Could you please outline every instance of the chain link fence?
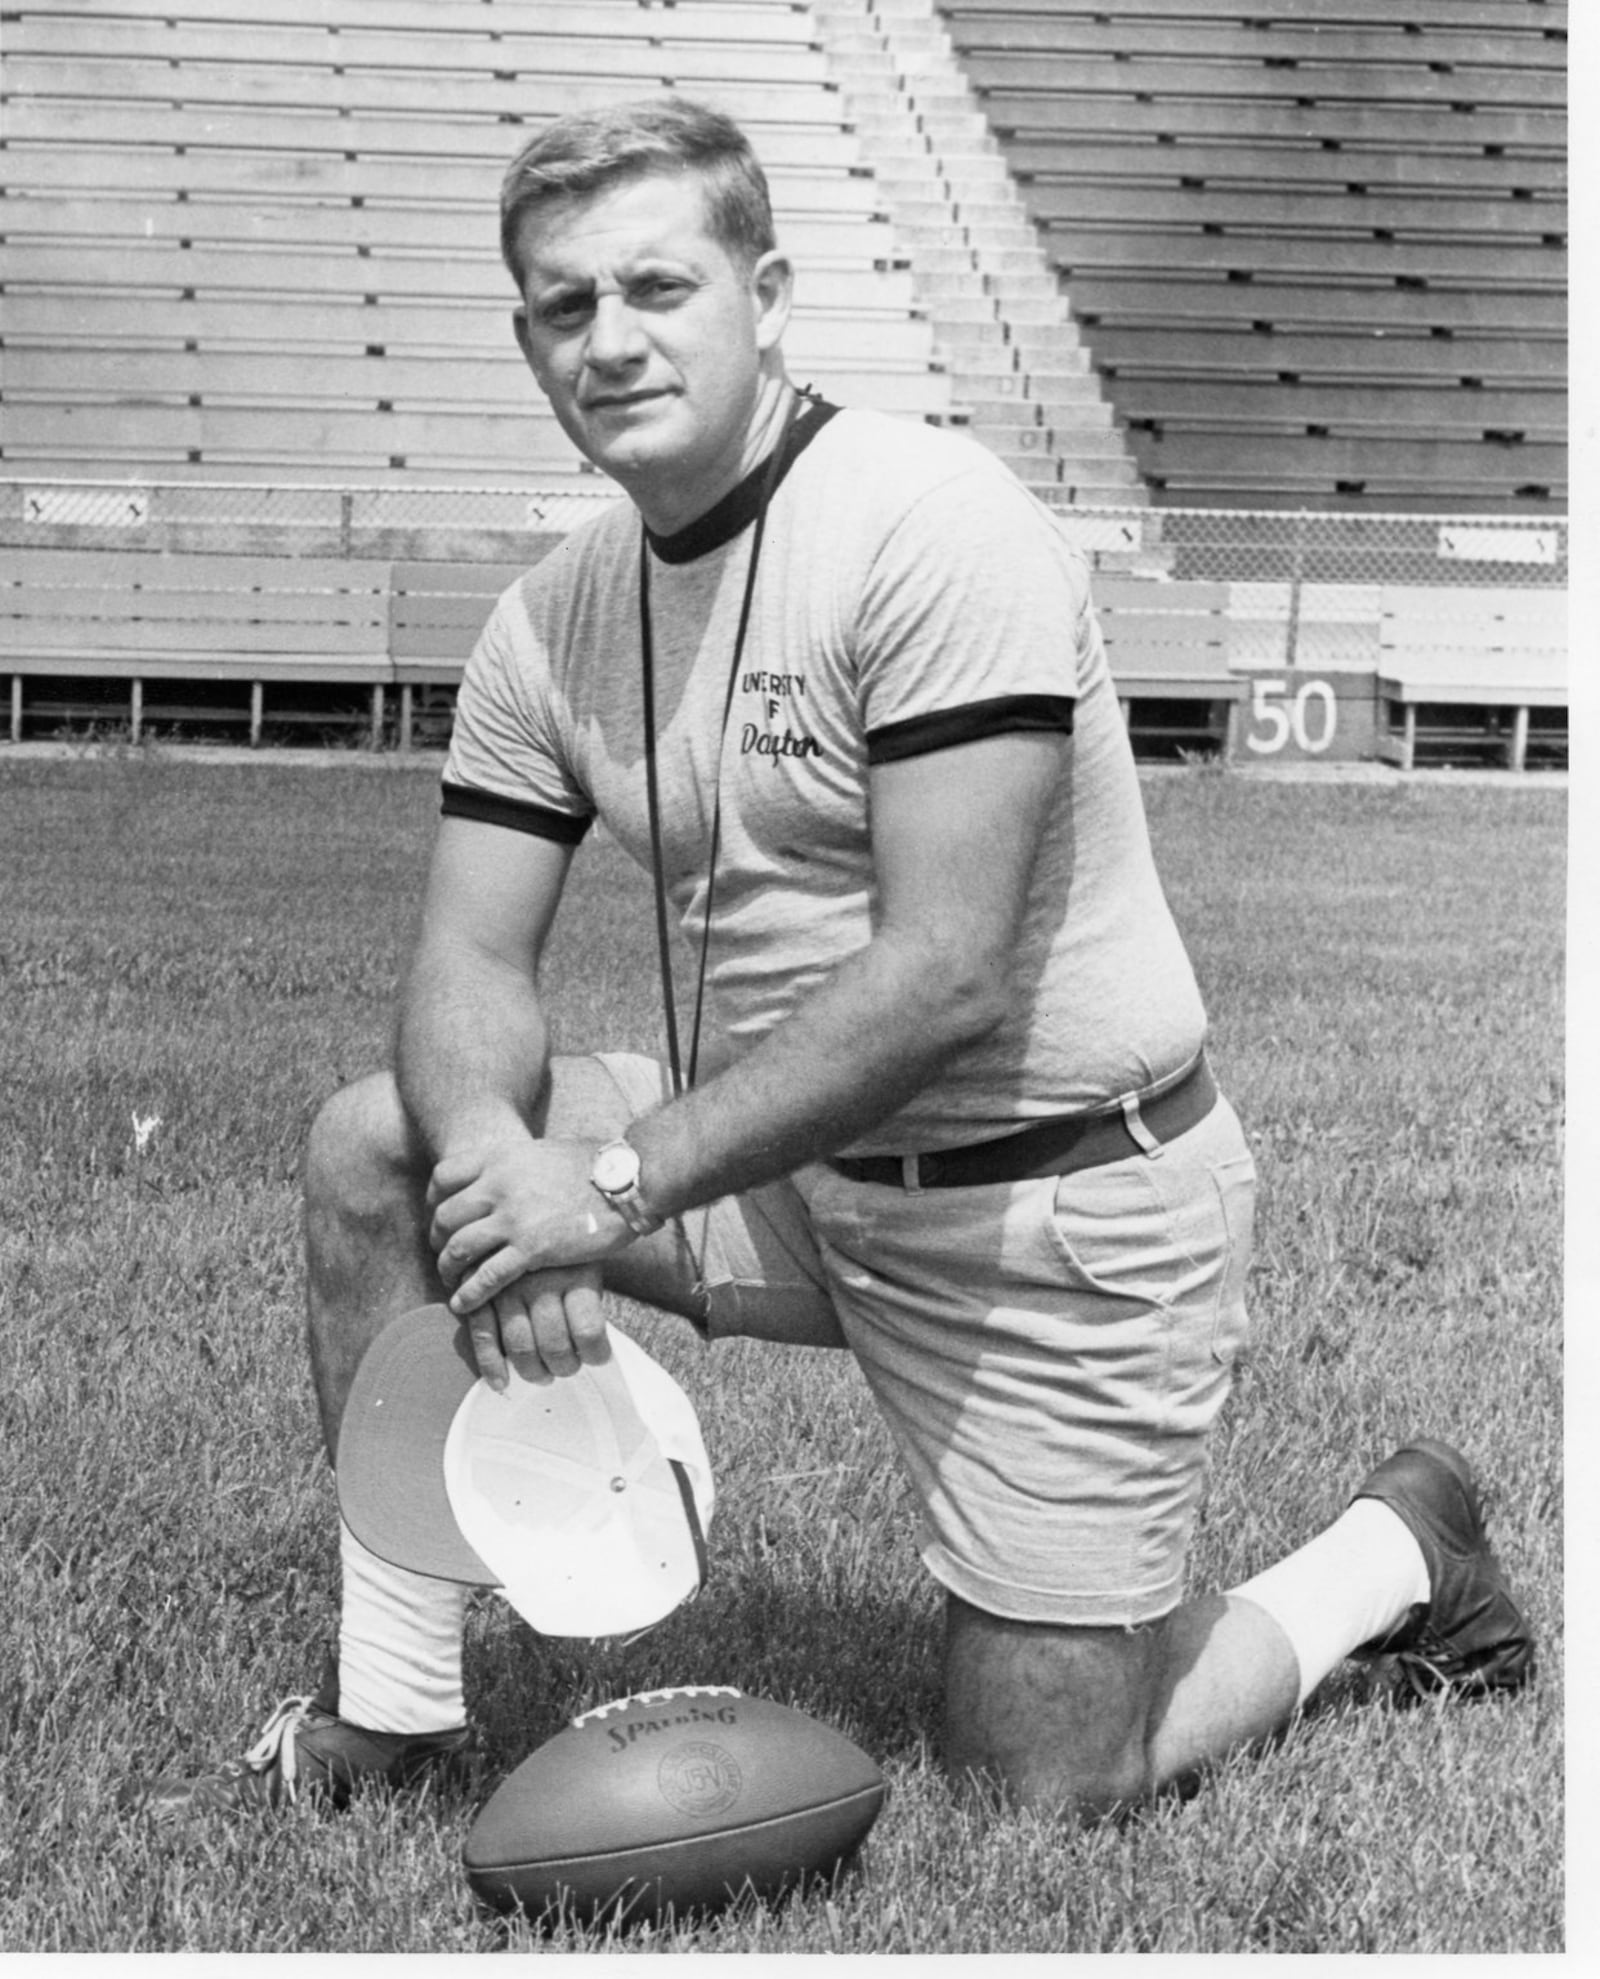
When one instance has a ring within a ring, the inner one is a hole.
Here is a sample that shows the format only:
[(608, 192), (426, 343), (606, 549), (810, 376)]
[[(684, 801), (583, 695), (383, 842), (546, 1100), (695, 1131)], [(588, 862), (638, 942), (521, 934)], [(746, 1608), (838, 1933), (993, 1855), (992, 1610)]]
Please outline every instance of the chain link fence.
[[(620, 495), (597, 474), (591, 486), (502, 487), (85, 481), (17, 478), (0, 481), (0, 545), (392, 558), (516, 560), (573, 528)], [(1339, 513), (1296, 510), (1221, 510), (1132, 506), (1058, 508), (1061, 529), (1101, 568), (1166, 579), (1295, 588), (1394, 584), (1557, 589), (1567, 586), (1567, 520), (1561, 516)]]
[(1479, 587), (1566, 588), (1568, 524), (1564, 516), (1528, 516), (1162, 508), (1062, 509), (1057, 516), (1066, 533), (1097, 559), (1118, 551), (1137, 554), (1139, 565), (1172, 579), (1261, 584), (1422, 584)]
[(168, 550), (174, 552), (363, 558), (516, 561), (534, 556), (621, 495), (597, 475), (592, 486), (554, 489), (237, 483), (192, 481), (147, 483), (27, 479), (0, 480), (0, 547)]

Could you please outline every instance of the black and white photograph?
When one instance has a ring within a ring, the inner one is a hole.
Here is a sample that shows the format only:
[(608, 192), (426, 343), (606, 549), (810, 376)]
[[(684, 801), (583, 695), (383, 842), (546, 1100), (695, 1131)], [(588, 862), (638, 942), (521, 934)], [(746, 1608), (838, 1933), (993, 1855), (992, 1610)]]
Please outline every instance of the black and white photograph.
[(1590, 91), (1554, 0), (5, 0), (0, 55), (0, 1950), (4, 1957), (885, 1957), (1567, 1957), (1587, 1943), (1595, 1726), (1565, 1717), (1566, 1515), (1585, 1490), (1600, 1089), (1581, 1050), (1600, 982), (1591, 870), (1600, 817), (1569, 762), (1593, 719), (1593, 398), (1569, 416), (1568, 333), (1592, 302), (1566, 218)]

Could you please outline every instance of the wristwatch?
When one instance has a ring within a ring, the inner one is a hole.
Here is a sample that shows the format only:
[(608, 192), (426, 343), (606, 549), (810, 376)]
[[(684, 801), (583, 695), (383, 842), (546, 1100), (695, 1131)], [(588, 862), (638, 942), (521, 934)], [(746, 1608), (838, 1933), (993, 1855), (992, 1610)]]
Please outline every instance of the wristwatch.
[(591, 1183), (637, 1235), (647, 1236), (663, 1228), (663, 1219), (653, 1216), (645, 1206), (640, 1190), (641, 1159), (637, 1150), (623, 1137), (601, 1147), (595, 1156), (590, 1175)]

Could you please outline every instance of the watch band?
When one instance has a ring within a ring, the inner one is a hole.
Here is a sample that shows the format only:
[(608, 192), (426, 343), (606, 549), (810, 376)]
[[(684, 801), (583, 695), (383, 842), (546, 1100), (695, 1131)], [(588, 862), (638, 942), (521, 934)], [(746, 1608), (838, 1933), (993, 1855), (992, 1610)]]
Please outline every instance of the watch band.
[(623, 1137), (604, 1146), (596, 1156), (591, 1173), (591, 1183), (636, 1235), (649, 1236), (662, 1228), (665, 1220), (653, 1215), (644, 1202), (640, 1188), (640, 1160), (637, 1150)]

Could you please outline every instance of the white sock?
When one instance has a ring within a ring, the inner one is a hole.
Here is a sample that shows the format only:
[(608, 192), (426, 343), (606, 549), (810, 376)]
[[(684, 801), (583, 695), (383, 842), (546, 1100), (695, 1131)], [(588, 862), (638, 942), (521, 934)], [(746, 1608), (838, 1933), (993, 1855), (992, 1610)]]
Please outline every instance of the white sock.
[(1387, 1633), (1403, 1621), (1412, 1606), (1430, 1599), (1429, 1577), (1419, 1544), (1400, 1516), (1379, 1499), (1357, 1498), (1334, 1524), (1298, 1550), (1229, 1593), (1249, 1601), (1272, 1616), (1287, 1637), (1299, 1665), (1299, 1704), (1334, 1667), (1362, 1644)]
[(469, 1588), (456, 1583), (410, 1572), (378, 1559), (341, 1520), (342, 1602), (339, 1655), (339, 1716), (366, 1729), (408, 1733), (443, 1731), (462, 1726), (466, 1717), (462, 1683), (462, 1637)]

